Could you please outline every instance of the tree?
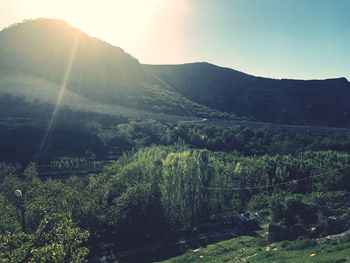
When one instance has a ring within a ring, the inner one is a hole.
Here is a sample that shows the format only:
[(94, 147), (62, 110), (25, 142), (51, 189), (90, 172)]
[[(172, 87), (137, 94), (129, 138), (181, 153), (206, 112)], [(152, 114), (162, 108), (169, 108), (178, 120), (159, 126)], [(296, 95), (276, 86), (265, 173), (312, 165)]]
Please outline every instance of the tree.
[(273, 222), (279, 222), (287, 226), (293, 226), (297, 224), (300, 224), (307, 227), (317, 223), (317, 216), (318, 210), (314, 205), (303, 202), (302, 197), (298, 195), (290, 195), (281, 200), (281, 196), (274, 196), (271, 202), (271, 216)]
[(139, 184), (129, 188), (118, 197), (113, 200), (113, 203), (109, 210), (108, 216), (110, 225), (113, 229), (115, 234), (120, 242), (126, 243), (135, 245), (136, 240), (141, 242), (163, 233), (165, 229), (166, 222), (161, 210), (159, 195), (151, 186), (150, 184)]
[(11, 203), (1, 194), (0, 195), (0, 215), (1, 213), (0, 220), (0, 235), (6, 231), (10, 231), (13, 232), (20, 229), (20, 225), (18, 221), (18, 211), (15, 206)]
[(26, 166), (26, 168), (24, 170), (23, 175), (26, 181), (27, 180), (31, 182), (29, 183), (36, 184), (37, 184), (39, 180), (38, 176), (38, 172), (35, 163), (31, 162)]
[(203, 217), (202, 220), (208, 216), (208, 192), (202, 189), (210, 184), (210, 172), (208, 166), (208, 159), (206, 151), (182, 151), (184, 152), (172, 153), (168, 154), (168, 155), (163, 162), (163, 181), (161, 186), (162, 202), (167, 215), (174, 226), (181, 228), (189, 228), (199, 221), (199, 217)]
[(56, 214), (51, 216), (45, 216), (34, 233), (30, 234), (26, 234), (21, 232), (11, 233), (7, 233), (0, 236), (0, 254), (1, 262), (55, 263), (60, 263), (65, 262), (78, 263), (82, 262), (88, 253), (88, 249), (81, 245), (89, 238), (89, 233), (74, 226), (70, 216), (60, 214)]

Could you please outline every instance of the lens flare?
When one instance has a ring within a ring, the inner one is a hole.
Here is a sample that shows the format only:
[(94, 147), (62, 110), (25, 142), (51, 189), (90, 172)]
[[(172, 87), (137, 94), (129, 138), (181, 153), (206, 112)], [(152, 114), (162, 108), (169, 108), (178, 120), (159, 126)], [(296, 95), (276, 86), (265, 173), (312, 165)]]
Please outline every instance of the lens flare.
[(37, 155), (37, 159), (39, 158), (43, 158), (46, 154), (50, 139), (52, 135), (53, 129), (55, 125), (56, 120), (61, 104), (62, 100), (64, 96), (69, 78), (74, 60), (79, 40), (80, 33), (81, 32), (77, 31), (74, 38), (72, 47), (64, 77), (61, 85), (56, 103), (53, 111), (49, 120), (47, 128), (41, 141), (39, 149)]

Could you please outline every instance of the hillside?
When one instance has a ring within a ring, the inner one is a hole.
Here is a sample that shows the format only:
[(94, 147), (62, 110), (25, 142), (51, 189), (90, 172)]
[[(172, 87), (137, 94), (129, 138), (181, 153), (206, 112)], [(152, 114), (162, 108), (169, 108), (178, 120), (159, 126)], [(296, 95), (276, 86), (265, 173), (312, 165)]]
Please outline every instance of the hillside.
[(126, 116), (145, 115), (131, 112), (136, 111), (193, 117), (218, 118), (237, 117), (249, 120), (278, 123), (338, 126), (350, 127), (350, 83), (344, 78), (321, 80), (304, 80), (272, 79), (252, 76), (232, 69), (219, 67), (208, 63), (195, 63), (179, 65), (143, 65), (135, 58), (121, 49), (88, 35), (60, 20), (36, 19), (13, 25), (0, 31), (0, 96), (6, 94), (24, 97), (28, 100), (55, 104), (64, 84), (66, 88), (61, 104), (79, 110), (103, 113), (118, 113)]
[(169, 84), (176, 91), (193, 101), (224, 112), (233, 112), (239, 116), (261, 121), (271, 122), (320, 124), (346, 126), (350, 125), (350, 83), (344, 78), (321, 80), (293, 80), (283, 79), (279, 80), (252, 76), (232, 69), (219, 67), (208, 63), (194, 63), (179, 65), (143, 65), (147, 71), (151, 72)]
[(214, 111), (192, 102), (173, 90), (165, 83), (145, 71), (137, 60), (122, 50), (98, 39), (89, 36), (61, 20), (37, 19), (13, 25), (0, 32), (0, 92), (20, 95), (37, 94), (35, 98), (52, 102), (52, 97), (57, 98), (54, 89), (59, 90), (65, 81), (68, 92), (65, 93), (65, 98), (72, 101), (83, 101), (87, 99), (96, 103), (124, 106), (133, 109), (184, 115), (207, 115)]

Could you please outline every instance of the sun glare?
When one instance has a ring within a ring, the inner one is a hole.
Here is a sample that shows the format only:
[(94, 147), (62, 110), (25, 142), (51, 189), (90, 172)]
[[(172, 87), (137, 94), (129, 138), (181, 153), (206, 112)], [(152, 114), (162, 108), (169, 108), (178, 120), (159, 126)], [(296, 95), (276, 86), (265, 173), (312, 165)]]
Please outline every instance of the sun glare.
[(149, 0), (145, 1), (127, 0), (114, 0), (91, 1), (77, 0), (73, 1), (67, 0), (56, 1), (34, 0), (27, 3), (28, 7), (26, 8), (29, 13), (35, 13), (39, 15), (45, 15), (63, 19), (71, 23), (88, 31), (91, 31), (99, 34), (99, 32), (103, 33), (104, 28), (113, 28), (114, 32), (124, 36), (132, 34), (138, 34), (145, 27), (147, 27), (152, 15), (161, 4), (161, 0)]
[(68, 63), (66, 66), (66, 69), (64, 77), (62, 81), (62, 85), (61, 85), (54, 109), (52, 113), (46, 130), (41, 142), (37, 155), (38, 159), (40, 157), (44, 157), (46, 154), (46, 149), (48, 146), (50, 138), (51, 135), (54, 127), (57, 115), (61, 105), (62, 100), (65, 94), (66, 89), (69, 78), (76, 53), (76, 50), (78, 45), (79, 37), (79, 33), (77, 33), (73, 42)]
[[(27, 17), (41, 17), (62, 19), (91, 35), (111, 43), (122, 48), (142, 60), (148, 57), (164, 57), (165, 53), (179, 55), (176, 50), (181, 48), (182, 42), (182, 31), (186, 15), (189, 9), (188, 0), (111, 0), (91, 1), (77, 0), (73, 1), (69, 0), (52, 1), (42, 0), (22, 1), (22, 4)], [(159, 50), (160, 42), (164, 42), (163, 50)]]

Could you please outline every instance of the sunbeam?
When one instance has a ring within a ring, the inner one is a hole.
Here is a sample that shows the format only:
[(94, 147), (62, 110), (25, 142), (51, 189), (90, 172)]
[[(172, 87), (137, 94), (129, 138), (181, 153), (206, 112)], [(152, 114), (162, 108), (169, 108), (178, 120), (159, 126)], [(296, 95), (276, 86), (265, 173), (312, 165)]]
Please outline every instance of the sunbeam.
[(78, 30), (75, 35), (72, 47), (67, 66), (61, 87), (59, 93), (57, 100), (46, 130), (40, 144), (40, 146), (37, 154), (37, 158), (45, 156), (50, 138), (52, 134), (53, 129), (62, 100), (64, 96), (69, 78), (76, 53), (77, 47), (79, 40), (80, 33)]

